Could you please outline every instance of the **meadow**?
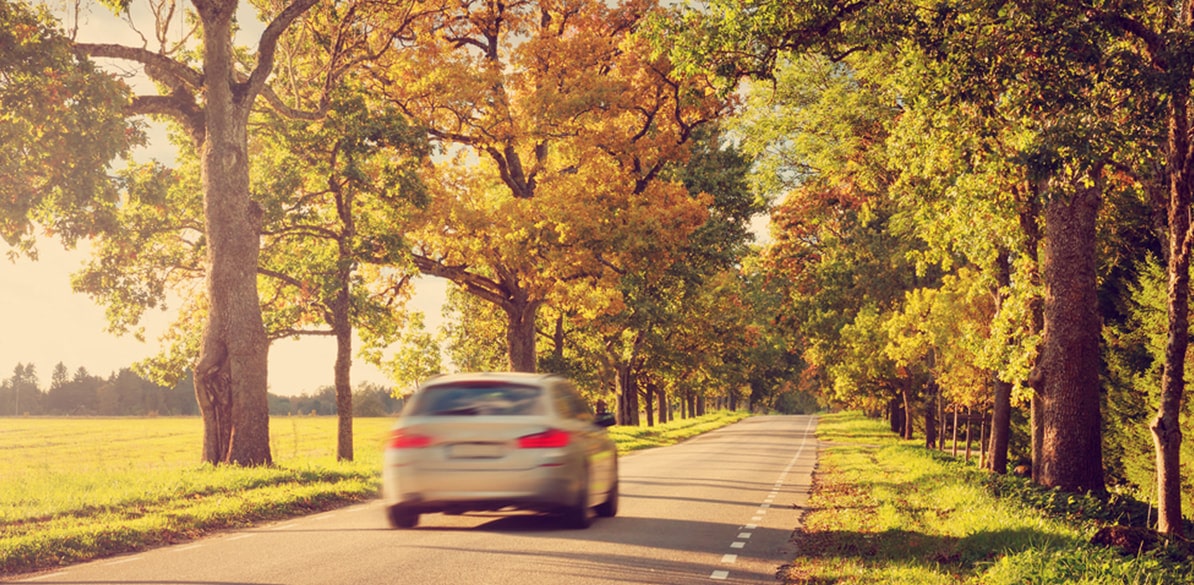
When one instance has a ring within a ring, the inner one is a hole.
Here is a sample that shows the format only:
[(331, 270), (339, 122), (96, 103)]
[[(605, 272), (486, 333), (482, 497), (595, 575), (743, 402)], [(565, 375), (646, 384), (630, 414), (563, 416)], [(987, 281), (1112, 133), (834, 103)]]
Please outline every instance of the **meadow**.
[[(199, 464), (203, 422), (197, 418), (0, 418), (0, 452), (5, 453), (0, 471), (0, 576), (43, 569), (192, 539), (216, 531), (315, 512), (377, 497), (380, 484), (381, 451), (393, 418), (354, 418), (355, 461), (335, 461), (336, 417), (272, 417), (271, 444), (274, 467), (244, 468)], [(622, 453), (671, 444), (747, 417), (745, 412), (720, 412), (652, 427), (613, 427), (610, 432)]]
[(799, 555), (782, 571), (786, 584), (816, 583), (917, 585), (967, 583), (987, 585), (1038, 584), (1171, 584), (1194, 583), (1188, 568), (1188, 550), (1180, 542), (1148, 551), (1111, 548), (1091, 543), (1100, 529), (1111, 525), (1147, 523), (1148, 506), (1117, 495), (1104, 496), (1072, 495), (1031, 486), (1026, 478), (993, 475), (946, 454), (927, 450), (919, 442), (901, 440), (892, 434), (884, 421), (871, 420), (853, 412), (821, 416), (817, 436), (822, 442), (814, 489), (795, 540)]

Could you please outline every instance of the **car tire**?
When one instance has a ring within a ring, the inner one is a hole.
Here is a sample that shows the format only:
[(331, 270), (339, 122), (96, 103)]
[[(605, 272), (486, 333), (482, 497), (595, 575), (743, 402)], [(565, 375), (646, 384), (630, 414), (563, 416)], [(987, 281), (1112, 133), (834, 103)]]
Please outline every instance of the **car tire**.
[(399, 506), (392, 506), (388, 508), (387, 514), (390, 525), (394, 528), (405, 529), (414, 528), (418, 523), (420, 514), (404, 509)]
[(613, 483), (605, 501), (594, 508), (597, 515), (604, 518), (610, 518), (616, 516), (618, 509), (619, 487), (616, 479)]
[(576, 504), (564, 510), (563, 517), (564, 522), (567, 527), (575, 529), (586, 529), (590, 527), (592, 523), (592, 518), (590, 514), (590, 508), (588, 504), (589, 492), (589, 483), (587, 472), (580, 483), (576, 500)]

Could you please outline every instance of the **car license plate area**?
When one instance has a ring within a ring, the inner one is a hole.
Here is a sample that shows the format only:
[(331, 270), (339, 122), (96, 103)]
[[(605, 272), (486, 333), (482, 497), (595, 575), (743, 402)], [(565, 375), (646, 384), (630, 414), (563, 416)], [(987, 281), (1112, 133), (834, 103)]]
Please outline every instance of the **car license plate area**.
[(498, 443), (458, 443), (450, 446), (449, 451), (449, 457), (453, 459), (492, 459), (504, 457), (504, 449), (502, 444)]

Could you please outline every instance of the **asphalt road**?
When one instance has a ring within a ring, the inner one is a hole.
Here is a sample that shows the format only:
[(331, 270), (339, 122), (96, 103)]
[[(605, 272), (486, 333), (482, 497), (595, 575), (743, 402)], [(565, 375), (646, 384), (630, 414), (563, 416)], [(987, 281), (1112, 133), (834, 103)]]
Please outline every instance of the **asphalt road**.
[(796, 554), (788, 539), (799, 523), (800, 507), (805, 504), (816, 459), (815, 418), (810, 416), (754, 417), (675, 446), (637, 453), (621, 458), (621, 507), (617, 518), (597, 518), (589, 530), (560, 529), (551, 517), (528, 514), (425, 515), (415, 530), (389, 530), (378, 501), (275, 524), (221, 534), (189, 543), (73, 566), (55, 572), (23, 576), (17, 581), (46, 584), (218, 585), (401, 584), (529, 585), (642, 583), (665, 584), (774, 583), (776, 570)]

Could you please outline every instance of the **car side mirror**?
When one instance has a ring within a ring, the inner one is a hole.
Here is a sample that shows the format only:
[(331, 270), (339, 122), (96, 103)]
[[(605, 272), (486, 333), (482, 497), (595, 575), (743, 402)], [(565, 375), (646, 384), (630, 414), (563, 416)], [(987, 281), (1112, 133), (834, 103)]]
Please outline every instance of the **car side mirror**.
[(610, 427), (617, 424), (615, 414), (609, 413), (597, 414), (594, 420), (594, 424), (601, 427)]

